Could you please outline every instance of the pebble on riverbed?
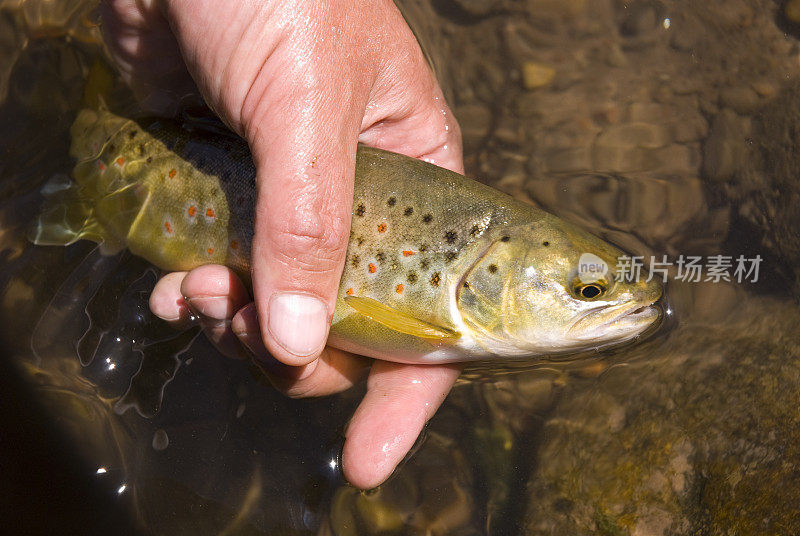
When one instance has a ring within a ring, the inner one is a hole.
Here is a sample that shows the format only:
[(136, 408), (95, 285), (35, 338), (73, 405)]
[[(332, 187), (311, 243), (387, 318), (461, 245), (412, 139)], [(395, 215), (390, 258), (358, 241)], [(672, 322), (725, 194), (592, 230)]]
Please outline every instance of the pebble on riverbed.
[(547, 65), (529, 61), (522, 64), (522, 79), (525, 89), (532, 90), (549, 85), (553, 80), (556, 74), (555, 69)]

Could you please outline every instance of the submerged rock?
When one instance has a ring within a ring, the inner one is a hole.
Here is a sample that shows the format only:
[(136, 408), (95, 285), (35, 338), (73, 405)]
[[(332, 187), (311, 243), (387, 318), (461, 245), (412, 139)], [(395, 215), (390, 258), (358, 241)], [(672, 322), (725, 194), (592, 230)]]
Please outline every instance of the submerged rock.
[[(797, 328), (800, 314), (791, 303), (751, 297), (739, 289), (733, 293), (741, 311), (723, 323), (704, 325), (697, 314), (644, 361), (610, 369), (595, 386), (567, 385), (563, 402), (545, 424), (545, 439), (539, 454), (538, 469), (530, 481), (527, 534), (728, 534), (789, 533), (800, 527), (800, 479), (800, 411), (795, 401), (800, 397), (800, 341)], [(728, 289), (718, 285), (704, 291), (728, 293)]]
[(793, 275), (795, 295), (800, 294), (800, 234), (798, 230), (798, 207), (800, 203), (800, 186), (797, 181), (800, 176), (800, 154), (797, 149), (800, 145), (800, 83), (795, 82), (783, 91), (781, 95), (766, 106), (754, 118), (747, 156), (747, 166), (741, 170), (730, 192), (731, 197), (737, 202), (739, 213), (761, 233), (761, 246), (775, 257), (784, 261), (786, 271)]

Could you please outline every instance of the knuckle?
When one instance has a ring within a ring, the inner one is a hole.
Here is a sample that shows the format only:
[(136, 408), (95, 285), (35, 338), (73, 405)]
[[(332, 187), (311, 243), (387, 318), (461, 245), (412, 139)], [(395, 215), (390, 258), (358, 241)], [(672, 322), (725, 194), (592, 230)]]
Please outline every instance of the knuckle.
[(348, 230), (343, 228), (342, 222), (330, 220), (324, 224), (325, 218), (316, 217), (311, 221), (306, 220), (302, 223), (293, 225), (292, 222), (284, 221), (272, 226), (267, 238), (276, 261), (305, 271), (316, 272), (326, 272), (339, 266), (343, 259), (347, 248)]

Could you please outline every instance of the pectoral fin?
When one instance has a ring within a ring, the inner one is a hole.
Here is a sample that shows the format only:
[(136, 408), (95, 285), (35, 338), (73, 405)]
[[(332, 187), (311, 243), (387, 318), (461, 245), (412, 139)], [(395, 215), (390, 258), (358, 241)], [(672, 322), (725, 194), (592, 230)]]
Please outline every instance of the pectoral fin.
[(345, 302), (359, 313), (389, 328), (402, 333), (434, 341), (452, 341), (460, 337), (460, 333), (448, 328), (435, 325), (419, 319), (385, 305), (371, 298), (355, 296), (344, 296)]
[(46, 200), (44, 209), (32, 227), (28, 230), (28, 238), (37, 245), (68, 245), (84, 238), (100, 242), (93, 224), (92, 210), (79, 191), (77, 186), (65, 177), (55, 177), (46, 183), (41, 191)]
[[(42, 189), (42, 193), (46, 200), (43, 210), (28, 232), (29, 240), (38, 245), (55, 245), (66, 246), (81, 240), (90, 240), (101, 244), (101, 251), (107, 255), (116, 254), (125, 245), (97, 220), (95, 214), (96, 208), (84, 194), (80, 186), (67, 180), (50, 180)], [(114, 198), (131, 197), (131, 192), (123, 190), (109, 196), (107, 202), (114, 202)]]

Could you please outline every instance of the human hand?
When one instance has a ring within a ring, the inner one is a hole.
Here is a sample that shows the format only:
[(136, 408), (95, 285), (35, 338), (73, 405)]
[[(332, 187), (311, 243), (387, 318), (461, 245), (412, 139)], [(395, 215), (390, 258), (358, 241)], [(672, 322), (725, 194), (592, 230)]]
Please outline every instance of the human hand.
[[(439, 88), (408, 26), (390, 0), (365, 3), (352, 0), (268, 0), (263, 2), (195, 0), (106, 0), (102, 7), (104, 37), (121, 70), (145, 108), (155, 113), (174, 113), (181, 98), (199, 93), (227, 124), (248, 141), (257, 169), (256, 215), (252, 254), (253, 305), (242, 282), (222, 266), (205, 266), (186, 273), (171, 273), (161, 279), (150, 298), (153, 313), (177, 325), (188, 323), (190, 310), (197, 314), (209, 338), (227, 355), (242, 356), (241, 342), (250, 349), (278, 389), (291, 396), (320, 396), (348, 388), (366, 373), (370, 361), (325, 346), (349, 237), (356, 141), (428, 160), (458, 172), (462, 172), (460, 135)], [(406, 454), (459, 375), (457, 366), (417, 366), (375, 361), (368, 372), (367, 393), (348, 427), (342, 462), (345, 477), (357, 487), (371, 488), (383, 481)]]

